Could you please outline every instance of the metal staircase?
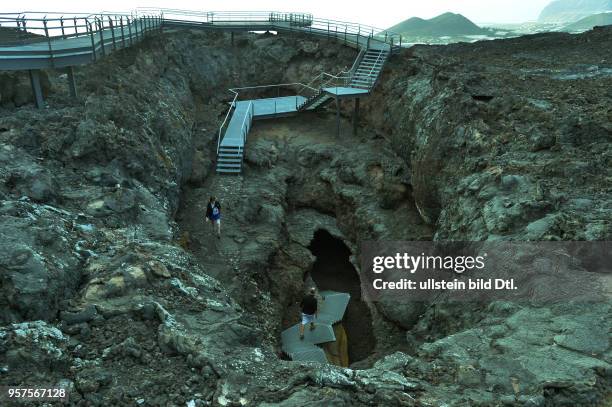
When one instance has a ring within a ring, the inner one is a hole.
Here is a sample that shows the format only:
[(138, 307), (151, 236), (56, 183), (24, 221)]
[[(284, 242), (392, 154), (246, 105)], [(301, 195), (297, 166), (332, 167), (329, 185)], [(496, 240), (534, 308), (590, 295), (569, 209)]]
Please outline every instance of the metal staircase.
[[(342, 71), (335, 75), (323, 72), (315, 77), (307, 84), (296, 83), (279, 85), (270, 85), (231, 89), (235, 96), (227, 115), (219, 131), (216, 168), (216, 172), (220, 174), (241, 174), (246, 140), (253, 120), (280, 117), (307, 111), (312, 111), (323, 107), (335, 100), (367, 96), (377, 83), (385, 63), (389, 56), (390, 47), (365, 48), (364, 46), (358, 55), (350, 71)], [(263, 89), (282, 86), (286, 87), (298, 86), (297, 95), (292, 97), (282, 97), (237, 101), (239, 90)]]
[(334, 99), (330, 94), (326, 92), (321, 89), (319, 89), (316, 93), (305, 101), (302, 105), (298, 107), (298, 111), (313, 110), (323, 107), (329, 103)]
[(378, 80), (384, 65), (389, 55), (389, 51), (382, 49), (368, 49), (365, 53), (353, 75), (350, 84), (351, 87), (370, 90), (374, 87)]
[(243, 159), (244, 147), (242, 146), (221, 146), (217, 155), (216, 172), (218, 173), (233, 174), (237, 174), (241, 172)]

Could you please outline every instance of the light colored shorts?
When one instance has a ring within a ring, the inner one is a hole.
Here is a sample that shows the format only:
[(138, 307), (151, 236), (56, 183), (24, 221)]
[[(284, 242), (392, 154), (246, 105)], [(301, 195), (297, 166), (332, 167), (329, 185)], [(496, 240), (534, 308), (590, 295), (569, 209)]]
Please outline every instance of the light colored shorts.
[(305, 325), (314, 322), (315, 315), (311, 315), (302, 313), (302, 325)]

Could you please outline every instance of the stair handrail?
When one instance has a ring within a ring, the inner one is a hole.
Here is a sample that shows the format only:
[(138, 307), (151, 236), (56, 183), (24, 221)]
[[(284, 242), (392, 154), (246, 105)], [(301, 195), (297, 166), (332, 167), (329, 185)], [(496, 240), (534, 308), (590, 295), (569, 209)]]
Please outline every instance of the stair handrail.
[[(382, 55), (382, 50), (379, 50), (379, 53), (377, 58), (373, 65), (368, 74), (368, 82), (370, 82), (370, 83), (369, 87), (372, 88), (375, 81), (375, 80), (372, 80), (371, 76), (374, 69), (377, 65), (379, 60)], [(378, 77), (378, 74), (377, 76), (376, 80)]]
[(352, 66), (350, 69), (347, 73), (350, 73), (351, 76), (353, 76), (356, 69), (358, 65), (358, 63), (360, 63), (363, 58), (364, 53), (365, 55), (366, 49), (365, 47), (360, 47), (360, 50), (357, 56), (354, 61)]
[[(235, 93), (240, 90), (248, 90), (255, 89), (264, 88), (283, 87), (294, 86), (298, 85), (304, 87), (308, 87), (310, 86), (304, 84), (300, 82), (295, 82), (291, 83), (274, 84), (262, 85), (253, 86), (234, 88), (230, 88), (229, 90)], [(309, 87), (313, 90), (317, 90), (316, 89)]]
[(247, 112), (243, 120), (243, 122), (241, 126), (241, 131), (243, 142), (243, 147), (246, 143), (246, 140), (250, 127), (254, 113), (254, 106), (252, 101), (250, 101), (248, 106), (247, 107)]
[(224, 120), (221, 125), (219, 129), (216, 154), (217, 153), (218, 156), (221, 140), (222, 140), (222, 136), (223, 128), (227, 122), (231, 112), (234, 107), (235, 107), (237, 99), (239, 94), (233, 90), (231, 89), (229, 90), (235, 94), (235, 95), (231, 103), (230, 104), (230, 108), (229, 108)]
[[(350, 83), (353, 76), (355, 70), (362, 58), (366, 50), (364, 47), (360, 47), (360, 50), (351, 67), (349, 70), (342, 70), (337, 73), (335, 77), (340, 77), (344, 74), (348, 74), (346, 81), (346, 83)], [(326, 72), (321, 72), (316, 76), (305, 86), (316, 91), (314, 96), (318, 96), (318, 91), (325, 85), (319, 86), (317, 90), (311, 86), (314, 82), (323, 76), (328, 75), (333, 76), (335, 75), (330, 74)], [(300, 88), (296, 94), (300, 95), (304, 88)]]

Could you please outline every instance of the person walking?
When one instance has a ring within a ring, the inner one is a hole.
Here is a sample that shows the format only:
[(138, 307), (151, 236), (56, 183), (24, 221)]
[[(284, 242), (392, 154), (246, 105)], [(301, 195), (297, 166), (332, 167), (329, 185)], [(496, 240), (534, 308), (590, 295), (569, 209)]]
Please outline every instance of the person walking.
[(207, 206), (205, 218), (208, 223), (210, 221), (213, 229), (213, 233), (215, 233), (215, 228), (218, 239), (220, 239), (221, 235), (221, 206), (216, 197), (211, 196), (209, 202)]
[(301, 308), (301, 323), (299, 328), (300, 340), (304, 340), (304, 333), (305, 325), (310, 324), (310, 331), (315, 329), (314, 319), (318, 313), (318, 302), (316, 296), (316, 287), (311, 287), (308, 294), (304, 296), (300, 304)]

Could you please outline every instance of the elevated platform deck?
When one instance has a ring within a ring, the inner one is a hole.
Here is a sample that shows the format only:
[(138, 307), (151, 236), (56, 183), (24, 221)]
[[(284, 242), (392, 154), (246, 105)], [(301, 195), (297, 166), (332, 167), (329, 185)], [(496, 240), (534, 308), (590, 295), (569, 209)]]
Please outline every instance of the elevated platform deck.
[(297, 113), (297, 107), (307, 99), (302, 96), (287, 96), (285, 97), (268, 98), (239, 101), (235, 103), (235, 108), (233, 112), (224, 137), (221, 141), (220, 147), (244, 147), (243, 141), (244, 137), (243, 132), (245, 126), (250, 126), (249, 113), (249, 104), (252, 104), (252, 120), (257, 120), (287, 116)]
[(335, 97), (341, 98), (352, 98), (366, 96), (369, 94), (369, 90), (365, 89), (358, 88), (352, 87), (327, 87), (322, 89), (328, 93)]
[(137, 21), (126, 26), (111, 29), (109, 28), (91, 33), (81, 33), (79, 37), (53, 38), (48, 40), (44, 37), (37, 38), (31, 42), (20, 44), (0, 45), (0, 70), (12, 70), (58, 68), (91, 63), (96, 57), (101, 57), (119, 49), (132, 45), (139, 40), (148, 32), (159, 27), (145, 26)]

